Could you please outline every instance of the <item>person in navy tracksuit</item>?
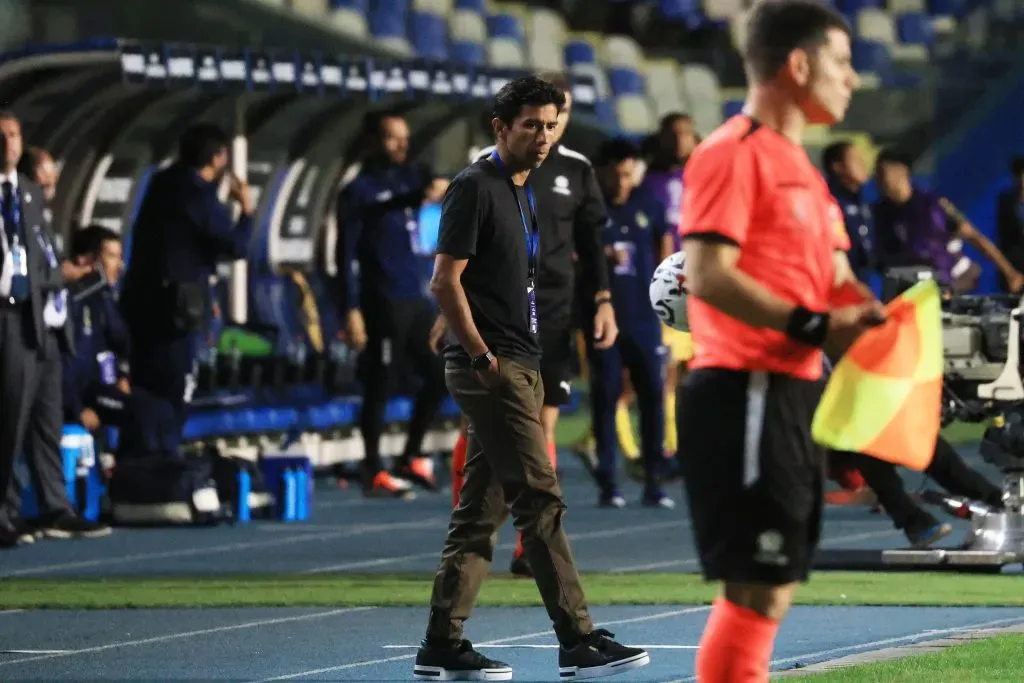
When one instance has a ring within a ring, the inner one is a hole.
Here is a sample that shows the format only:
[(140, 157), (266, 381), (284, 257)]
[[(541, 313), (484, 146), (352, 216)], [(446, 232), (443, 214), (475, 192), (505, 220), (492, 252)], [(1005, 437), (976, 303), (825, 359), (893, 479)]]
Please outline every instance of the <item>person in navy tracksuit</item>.
[[(342, 190), (337, 209), (339, 232), (337, 262), (339, 268), (340, 314), (351, 346), (360, 353), (358, 373), (364, 392), (360, 421), (365, 450), (363, 465), (364, 493), (371, 497), (412, 497), (411, 482), (431, 491), (437, 488), (430, 459), (421, 454), (424, 438), (447, 394), (443, 362), (430, 349), (430, 335), (438, 313), (429, 295), (420, 264), (419, 212), (424, 203), (441, 199), (446, 184), (425, 168), (408, 160), (410, 130), (403, 116), (389, 111), (367, 117), (365, 135), (372, 148), (358, 175)], [(422, 379), (406, 432), (406, 446), (392, 473), (384, 469), (380, 452), (387, 398), (399, 388), (395, 382), (414, 373)]]
[(116, 287), (123, 265), (120, 235), (102, 226), (95, 225), (76, 231), (72, 237), (72, 258), (78, 265), (94, 265), (94, 271), (71, 287), (70, 321), (73, 325), (76, 343), (74, 353), (62, 355), (62, 368), (64, 421), (68, 424), (79, 424), (95, 434), (101, 426), (119, 425), (129, 392), (129, 341), (127, 328), (118, 308)]
[(604, 233), (605, 250), (610, 262), (611, 291), (619, 332), (615, 346), (605, 351), (588, 348), (592, 418), (598, 463), (595, 474), (600, 489), (599, 503), (607, 507), (623, 507), (625, 502), (616, 484), (616, 437), (614, 423), (616, 405), (623, 389), (623, 369), (628, 370), (634, 389), (640, 414), (641, 448), (646, 478), (642, 500), (644, 505), (671, 508), (675, 503), (660, 489), (659, 476), (663, 464), (665, 348), (662, 343), (661, 324), (650, 303), (648, 291), (653, 272), (672, 246), (664, 209), (651, 193), (637, 189), (639, 151), (629, 140), (617, 139), (604, 143), (598, 156), (597, 175), (607, 204), (609, 217)]

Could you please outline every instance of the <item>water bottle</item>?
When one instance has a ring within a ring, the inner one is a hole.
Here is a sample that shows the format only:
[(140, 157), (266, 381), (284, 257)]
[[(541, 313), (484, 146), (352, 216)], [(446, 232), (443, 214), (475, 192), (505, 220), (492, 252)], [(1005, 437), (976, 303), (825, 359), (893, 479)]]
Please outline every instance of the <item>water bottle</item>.
[(251, 490), (251, 476), (247, 469), (241, 468), (237, 476), (238, 482), (238, 495), (236, 521), (245, 522), (251, 521), (251, 513), (249, 501)]
[(282, 519), (285, 521), (295, 521), (296, 517), (296, 500), (297, 496), (296, 485), (296, 476), (295, 471), (291, 468), (286, 468), (283, 473), (283, 487), (284, 491), (283, 512)]
[(296, 468), (295, 481), (296, 479), (296, 521), (304, 521), (308, 519), (309, 485), (309, 479), (307, 470), (303, 467)]

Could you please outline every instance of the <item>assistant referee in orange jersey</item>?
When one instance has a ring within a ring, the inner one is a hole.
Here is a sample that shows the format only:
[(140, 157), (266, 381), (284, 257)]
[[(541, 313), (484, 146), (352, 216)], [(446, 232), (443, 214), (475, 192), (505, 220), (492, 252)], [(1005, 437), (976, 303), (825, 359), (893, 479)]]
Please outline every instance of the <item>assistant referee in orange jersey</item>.
[(797, 583), (805, 581), (819, 539), (825, 468), (825, 452), (812, 441), (810, 424), (821, 393), (822, 347), (835, 358), (864, 330), (883, 321), (883, 309), (877, 301), (837, 309), (829, 305), (837, 288), (855, 283), (844, 252), (849, 247), (841, 216), (825, 182), (800, 144), (807, 124), (833, 124), (843, 119), (858, 79), (851, 62), (850, 30), (844, 18), (826, 5), (810, 0), (774, 0), (757, 4), (750, 17), (744, 58), (750, 89), (743, 113), (728, 120), (695, 150), (686, 167), (680, 232), (687, 256), (688, 312), (696, 354), (678, 400), (679, 441), (686, 444), (682, 465), (699, 556), (706, 579), (724, 582), (724, 591), (714, 605), (697, 653), (697, 679), (703, 683), (750, 683), (767, 681), (775, 634)]

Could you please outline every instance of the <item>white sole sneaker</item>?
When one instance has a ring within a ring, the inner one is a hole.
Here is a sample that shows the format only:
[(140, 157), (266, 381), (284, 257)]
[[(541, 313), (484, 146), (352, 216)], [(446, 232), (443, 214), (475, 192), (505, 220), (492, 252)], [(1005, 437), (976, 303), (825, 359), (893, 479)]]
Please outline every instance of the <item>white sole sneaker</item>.
[(415, 665), (414, 670), (414, 678), (418, 680), (451, 681), (507, 681), (512, 680), (512, 668), (497, 668), (474, 670), (450, 670), (439, 667)]
[(649, 653), (644, 652), (631, 658), (618, 661), (601, 666), (585, 668), (573, 667), (560, 667), (559, 672), (560, 680), (577, 679), (592, 679), (616, 675), (648, 665), (650, 661)]

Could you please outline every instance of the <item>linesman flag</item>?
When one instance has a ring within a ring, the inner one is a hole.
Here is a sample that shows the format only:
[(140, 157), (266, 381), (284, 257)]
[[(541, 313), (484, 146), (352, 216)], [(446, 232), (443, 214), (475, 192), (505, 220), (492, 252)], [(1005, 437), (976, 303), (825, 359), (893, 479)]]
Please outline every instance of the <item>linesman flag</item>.
[(821, 445), (838, 450), (857, 452), (919, 471), (926, 469), (931, 462), (940, 428), (943, 363), (940, 292), (934, 279), (917, 283), (886, 306), (887, 322), (863, 333), (835, 366), (816, 411), (812, 424), (812, 437)]

